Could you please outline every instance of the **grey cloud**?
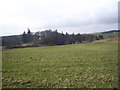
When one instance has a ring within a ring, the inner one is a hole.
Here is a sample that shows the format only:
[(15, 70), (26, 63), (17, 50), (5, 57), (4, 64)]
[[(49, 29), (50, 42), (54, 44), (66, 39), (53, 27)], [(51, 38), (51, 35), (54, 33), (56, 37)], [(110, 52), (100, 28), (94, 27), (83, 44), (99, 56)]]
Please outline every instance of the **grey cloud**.
[(26, 31), (26, 28), (14, 25), (8, 24), (1, 24), (0, 27), (1, 32), (0, 34), (1, 36), (5, 35), (3, 36), (8, 35), (16, 35), (16, 32), (18, 34), (22, 34), (25, 29)]
[(65, 28), (70, 27), (76, 27), (85, 26), (97, 24), (99, 25), (100, 24), (115, 24), (116, 23), (117, 25), (117, 17), (113, 16), (109, 16), (108, 14), (108, 17), (104, 17), (96, 16), (99, 18), (89, 18), (91, 17), (87, 18), (86, 16), (85, 21), (83, 18), (82, 20), (78, 18), (79, 19), (74, 19), (68, 18), (70, 19), (64, 19), (57, 22), (54, 22), (54, 21), (47, 24), (41, 27), (54, 28), (58, 28), (63, 27), (63, 28), (67, 27)]
[[(7, 10), (9, 9), (4, 7), (6, 9), (2, 11), (2, 18), (0, 15), (1, 23), (0, 21), (1, 27), (0, 25), (0, 30), (2, 30), (2, 35), (13, 34), (21, 33), (29, 27), (30, 27), (31, 31), (35, 32), (36, 31), (46, 29), (58, 29), (62, 31), (73, 32), (91, 32), (113, 29), (117, 29), (117, 0), (90, 0), (92, 1), (86, 0), (30, 0), (24, 1), (26, 0), (21, 0), (22, 4), (18, 5), (20, 4), (15, 0), (13, 1), (19, 4), (15, 7), (17, 8), (12, 7), (12, 3), (7, 5), (10, 6), (15, 9), (10, 9), (8, 13)], [(12, 26), (11, 24), (12, 22)], [(24, 26), (23, 24), (24, 22)]]

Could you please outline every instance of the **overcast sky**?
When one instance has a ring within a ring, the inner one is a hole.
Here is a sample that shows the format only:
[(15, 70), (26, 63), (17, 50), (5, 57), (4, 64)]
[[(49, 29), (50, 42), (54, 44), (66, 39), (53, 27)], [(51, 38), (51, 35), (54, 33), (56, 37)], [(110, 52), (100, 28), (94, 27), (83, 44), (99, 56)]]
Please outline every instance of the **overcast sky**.
[(118, 28), (117, 24), (118, 12), (118, 1), (120, 0), (0, 0), (0, 35), (9, 35), (22, 34), (24, 30), (25, 31), (27, 32), (27, 28), (29, 27), (32, 32), (41, 31), (48, 29), (49, 29), (55, 30), (56, 28), (59, 32), (63, 32), (74, 33), (88, 33), (105, 31), (109, 30), (116, 29)]

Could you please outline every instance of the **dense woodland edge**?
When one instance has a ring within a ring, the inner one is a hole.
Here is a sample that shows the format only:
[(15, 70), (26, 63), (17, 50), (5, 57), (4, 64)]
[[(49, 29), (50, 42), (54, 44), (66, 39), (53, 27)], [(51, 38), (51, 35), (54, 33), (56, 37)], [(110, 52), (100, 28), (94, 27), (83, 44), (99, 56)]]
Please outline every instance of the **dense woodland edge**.
[[(32, 47), (47, 46), (60, 45), (75, 44), (82, 43), (86, 43), (91, 42), (97, 40), (103, 39), (105, 38), (101, 35), (97, 36), (92, 34), (79, 34), (81, 33), (76, 34), (72, 33), (74, 34), (68, 34), (66, 31), (66, 34), (60, 33), (56, 30), (52, 31), (53, 30), (48, 30), (36, 32), (34, 34), (30, 31), (29, 27), (27, 33), (24, 31), (22, 35), (7, 36), (3, 36), (2, 39), (2, 46), (6, 47), (4, 48), (10, 48), (8, 49), (15, 48), (19, 48)], [(120, 32), (120, 30), (113, 30), (111, 31), (104, 32), (100, 33), (103, 34), (115, 32)]]

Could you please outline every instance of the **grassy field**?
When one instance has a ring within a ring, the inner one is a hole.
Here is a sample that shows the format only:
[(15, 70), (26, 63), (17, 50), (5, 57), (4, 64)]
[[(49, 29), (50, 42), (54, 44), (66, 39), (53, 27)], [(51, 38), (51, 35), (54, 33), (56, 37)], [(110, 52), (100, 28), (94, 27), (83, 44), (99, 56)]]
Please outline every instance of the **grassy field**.
[(118, 43), (116, 42), (106, 42), (99, 41), (95, 42), (82, 44), (76, 44), (59, 46), (41, 47), (29, 48), (15, 49), (7, 50), (3, 51), (3, 74), (2, 78), (3, 82), (3, 88), (117, 88), (118, 86)]

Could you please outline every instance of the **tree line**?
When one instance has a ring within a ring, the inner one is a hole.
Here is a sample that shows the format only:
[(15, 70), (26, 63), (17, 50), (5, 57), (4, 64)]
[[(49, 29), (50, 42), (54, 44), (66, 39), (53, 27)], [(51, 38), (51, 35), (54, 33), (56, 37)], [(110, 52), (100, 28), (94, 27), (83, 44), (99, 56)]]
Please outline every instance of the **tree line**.
[(103, 39), (103, 36), (102, 35), (97, 37), (97, 36), (89, 34), (79, 34), (81, 33), (76, 34), (72, 33), (74, 34), (69, 34), (66, 32), (65, 34), (61, 33), (56, 30), (54, 31), (50, 30), (40, 31), (42, 32), (37, 32), (33, 34), (30, 30), (29, 27), (27, 33), (24, 31), (22, 35), (21, 35), (10, 36), (2, 37), (2, 45), (5, 46), (9, 47), (18, 46), (22, 44), (29, 43), (30, 43), (35, 46), (38, 46), (43, 44), (44, 45), (62, 45), (71, 44), (80, 43), (91, 42), (96, 40)]

